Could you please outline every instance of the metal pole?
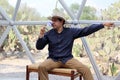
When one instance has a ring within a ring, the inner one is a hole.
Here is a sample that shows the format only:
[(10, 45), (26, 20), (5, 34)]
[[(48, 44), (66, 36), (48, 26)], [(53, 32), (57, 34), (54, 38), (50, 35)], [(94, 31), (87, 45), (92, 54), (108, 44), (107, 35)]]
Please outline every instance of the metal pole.
[[(98, 80), (103, 80), (99, 71), (95, 62), (95, 60), (94, 60), (90, 50), (85, 39), (86, 38), (81, 38), (83, 44), (89, 57), (91, 63), (97, 76)], [(80, 17), (82, 12), (84, 5), (85, 7), (86, 0), (82, 0), (84, 1), (81, 3), (85, 3), (81, 6), (81, 10), (79, 10), (79, 12), (76, 19), (75, 19), (73, 15), (72, 16), (70, 15), (73, 20), (74, 20), (79, 19), (79, 15)], [(72, 11), (71, 13), (66, 5), (65, 7), (66, 4), (62, 1), (64, 0), (59, 0), (61, 4), (67, 12), (68, 14), (72, 14)], [(77, 22), (79, 20), (75, 21)]]
[(2, 16), (10, 23), (8, 24), (12, 26), (8, 26), (6, 30), (6, 32), (5, 30), (0, 39), (0, 46), (1, 46), (7, 36), (7, 35), (9, 32), (12, 27), (17, 37), (20, 41), (20, 42), (22, 45), (22, 46), (26, 51), (26, 53), (30, 59), (32, 63), (35, 63), (35, 61), (32, 56), (29, 50), (24, 41), (23, 41), (21, 36), (16, 26), (14, 26), (14, 22), (12, 21), (15, 21), (16, 16), (20, 5), (21, 0), (18, 0), (16, 4), (15, 10), (13, 15), (12, 20), (8, 17), (5, 11), (0, 7), (0, 11), (2, 15)]
[(115, 79), (116, 80), (120, 80), (120, 72)]
[(0, 12), (2, 17), (6, 20), (10, 22), (8, 15), (6, 13), (2, 8), (1, 6), (0, 8)]
[(7, 25), (9, 25), (9, 22), (5, 20), (0, 20), (0, 26)]
[[(2, 35), (0, 39), (0, 47), (2, 45), (7, 36), (7, 35), (9, 32), (11, 28), (9, 25)], [(7, 15), (5, 11), (0, 7), (0, 12), (1, 14), (4, 18), (5, 19), (9, 22), (9, 24), (13, 22), (10, 20), (10, 19)]]
[(31, 53), (28, 48), (26, 44), (23, 40), (16, 26), (13, 26), (13, 29), (15, 33), (16, 34), (18, 39), (19, 39), (22, 46), (26, 51), (27, 56), (28, 56), (32, 63), (36, 63), (35, 62), (34, 58), (33, 58)]
[(59, 0), (59, 1), (63, 7), (71, 17), (73, 20), (76, 19), (74, 15), (73, 17), (73, 15), (70, 10), (69, 10), (67, 6), (63, 0)]
[(15, 21), (18, 10), (21, 2), (21, 0), (17, 0), (17, 1), (14, 13), (13, 14), (12, 20)]
[[(120, 26), (120, 21), (112, 21), (104, 20), (106, 21), (94, 20), (78, 20), (80, 21), (75, 20), (71, 21), (72, 20), (68, 20), (66, 24), (100, 24), (106, 22), (113, 22), (114, 23), (116, 27)], [(49, 22), (51, 21), (13, 21), (12, 25), (45, 25)], [(2, 26), (4, 25), (7, 26), (11, 24), (9, 22), (4, 20), (0, 20), (0, 25)]]
[[(11, 20), (10, 19), (7, 15), (5, 11), (0, 7), (0, 12), (3, 18), (7, 20), (8, 21), (0, 20), (0, 25), (42, 25), (47, 23), (49, 21), (15, 21), (16, 16), (18, 8), (19, 8), (20, 2), (22, 0), (18, 0), (17, 5), (16, 3), (16, 7), (13, 18), (12, 17), (13, 21)], [(68, 24), (99, 24), (105, 22), (112, 22), (116, 24), (114, 25), (118, 25), (116, 26), (120, 25), (120, 21), (102, 21), (88, 20), (79, 20), (78, 22), (79, 17), (80, 17), (84, 6), (86, 2), (86, 0), (83, 0), (77, 16), (76, 19), (74, 15), (73, 17), (73, 15), (69, 9), (67, 9), (67, 7), (65, 3), (61, 0), (58, 1), (63, 5), (63, 6), (68, 13), (71, 17), (73, 20), (74, 21), (68, 21)], [(0, 46), (1, 46), (6, 37), (8, 33), (11, 28), (11, 26), (8, 26), (6, 30), (3, 34), (0, 39)], [(20, 37), (18, 39), (21, 40), (19, 39), (21, 37), (19, 32), (16, 27), (14, 26), (12, 26), (16, 28), (16, 29), (13, 30), (16, 32), (17, 38), (18, 36)], [(29, 51), (28, 48), (24, 47), (28, 53), (27, 55), (29, 55)], [(27, 45), (23, 43), (25, 43), (23, 40), (20, 41), (23, 41), (23, 42), (20, 43), (24, 45), (21, 46), (23, 46)], [(83, 43), (86, 43), (86, 44), (84, 44), (84, 46), (88, 44), (87, 43), (83, 38), (83, 40), (81, 40), (86, 42)], [(88, 54), (90, 52), (91, 54), (90, 50), (86, 50)], [(119, 74), (117, 78), (115, 79), (118, 79), (120, 74)], [(84, 47), (87, 49), (89, 49), (89, 46), (88, 48)], [(33, 58), (29, 57), (30, 58), (32, 59)], [(33, 61), (35, 60), (31, 60)], [(93, 63), (95, 63), (94, 61)], [(89, 57), (90, 59), (90, 56)]]
[(8, 26), (6, 30), (4, 32), (0, 38), (0, 45), (1, 47), (6, 38), (11, 28), (11, 26)]
[[(112, 22), (116, 25), (114, 26), (120, 26), (120, 21), (112, 21), (104, 20), (106, 21), (94, 20), (78, 20), (80, 21), (72, 20), (74, 21), (68, 20), (66, 24), (100, 24), (106, 22)], [(13, 21), (12, 25), (45, 25), (49, 22), (51, 21)], [(9, 22), (4, 20), (0, 20), (0, 25), (6, 25), (7, 26), (11, 24)]]
[(102, 74), (100, 72), (95, 61), (93, 56), (88, 46), (87, 42), (85, 38), (81, 38), (82, 41), (88, 56), (89, 56), (89, 59), (92, 65), (98, 79), (99, 80), (103, 80)]
[[(86, 49), (87, 54), (89, 57), (89, 59), (92, 65), (98, 79), (99, 80), (103, 80), (103, 77), (101, 76), (103, 76), (100, 72), (96, 63), (92, 54), (92, 53), (89, 48), (87, 42), (85, 38), (81, 38), (82, 41), (84, 46), (85, 46), (85, 51)], [(87, 0), (83, 0), (79, 9), (79, 11), (77, 17), (78, 22), (79, 20), (79, 19), (83, 11), (85, 4)]]
[(45, 25), (49, 22), (51, 21), (16, 21), (15, 20), (14, 25)]
[(82, 2), (79, 9), (76, 19), (79, 20), (79, 19), (81, 15), (85, 5), (87, 1), (88, 0), (82, 0)]
[[(32, 56), (32, 55), (27, 46), (25, 42), (24, 43), (24, 39), (23, 41), (19, 31), (18, 30), (16, 26), (14, 26), (12, 27), (18, 39), (19, 39), (22, 46), (26, 51), (27, 56), (28, 56), (32, 63), (35, 63), (35, 61)], [(17, 0), (16, 8), (15, 9), (12, 20), (15, 21), (18, 10), (21, 2), (21, 0)]]
[[(0, 12), (4, 19), (5, 18), (9, 23), (8, 27), (7, 28), (2, 35), (0, 39), (0, 47), (2, 45), (8, 34), (11, 28), (11, 26), (9, 26), (9, 25), (13, 25), (13, 21), (9, 18), (5, 11), (0, 7)], [(13, 16), (14, 19), (16, 16)], [(17, 12), (13, 12), (15, 13)], [(16, 15), (17, 14), (15, 14), (15, 15)]]

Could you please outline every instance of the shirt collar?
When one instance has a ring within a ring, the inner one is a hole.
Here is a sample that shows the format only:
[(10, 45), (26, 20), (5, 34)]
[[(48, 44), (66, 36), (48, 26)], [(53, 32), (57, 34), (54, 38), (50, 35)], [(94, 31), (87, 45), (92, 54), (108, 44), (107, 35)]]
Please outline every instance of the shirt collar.
[(63, 29), (61, 33), (58, 33), (56, 29), (53, 30), (58, 34), (62, 34), (65, 30), (65, 27), (63, 27)]

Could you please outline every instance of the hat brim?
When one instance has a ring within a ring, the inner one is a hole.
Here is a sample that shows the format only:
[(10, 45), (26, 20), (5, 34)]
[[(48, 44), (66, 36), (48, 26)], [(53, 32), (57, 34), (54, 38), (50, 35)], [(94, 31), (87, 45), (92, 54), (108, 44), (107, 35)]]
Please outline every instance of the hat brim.
[(65, 21), (66, 20), (62, 17), (58, 16), (49, 16), (48, 19), (51, 20), (57, 19), (61, 19)]

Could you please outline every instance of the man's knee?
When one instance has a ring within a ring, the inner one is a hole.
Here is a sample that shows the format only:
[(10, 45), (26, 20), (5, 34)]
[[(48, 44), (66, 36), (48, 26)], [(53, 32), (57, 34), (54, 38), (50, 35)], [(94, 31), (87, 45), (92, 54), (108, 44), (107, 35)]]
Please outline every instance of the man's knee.
[(86, 65), (85, 70), (85, 72), (90, 72), (90, 67), (89, 69)]
[(76, 69), (79, 70), (77, 71), (83, 74), (90, 73), (91, 71), (89, 70), (91, 69), (86, 66), (82, 67), (84, 68), (80, 68)]

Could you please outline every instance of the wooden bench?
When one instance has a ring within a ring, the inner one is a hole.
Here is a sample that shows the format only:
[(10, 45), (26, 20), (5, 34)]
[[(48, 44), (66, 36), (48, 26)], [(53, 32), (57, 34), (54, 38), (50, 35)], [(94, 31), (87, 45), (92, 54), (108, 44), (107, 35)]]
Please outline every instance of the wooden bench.
[[(76, 69), (72, 69), (60, 68), (56, 68), (48, 72), (50, 74), (57, 75), (70, 77), (71, 79), (72, 80), (73, 80), (78, 77), (79, 77), (79, 80), (82, 80), (82, 75), (77, 72)], [(27, 65), (26, 68), (26, 80), (29, 80), (30, 74), (30, 72), (38, 72), (38, 68), (39, 64), (30, 64), (32, 65)], [(38, 74), (38, 76), (39, 76), (39, 75)], [(38, 80), (39, 80), (39, 79), (38, 78)]]

